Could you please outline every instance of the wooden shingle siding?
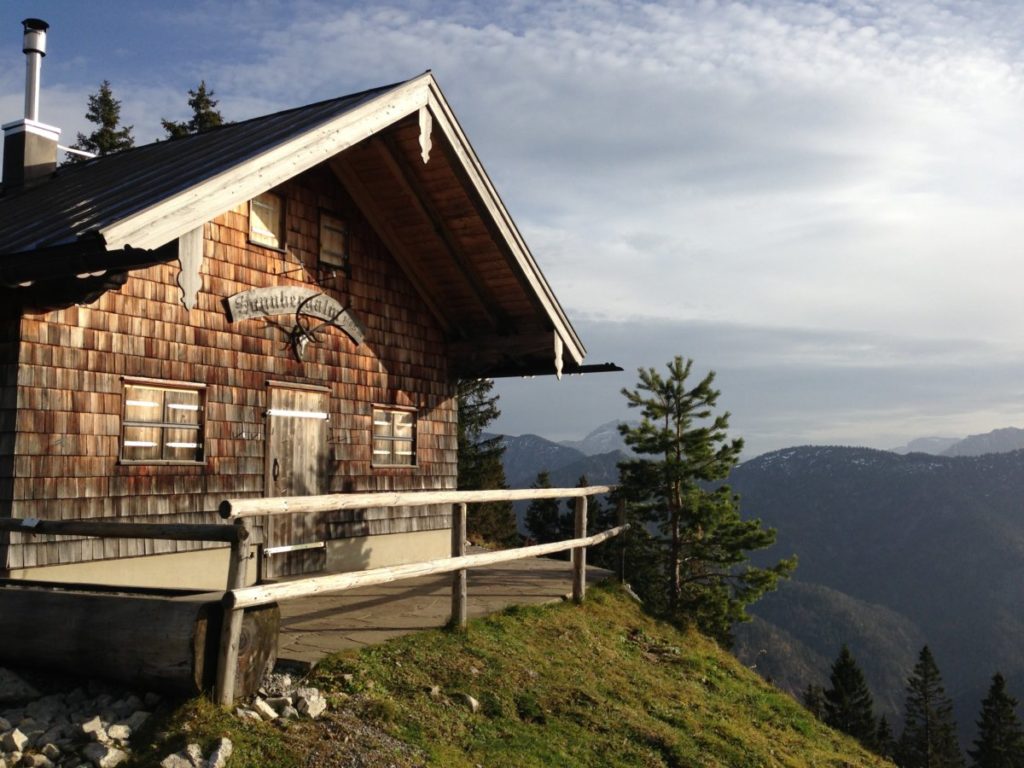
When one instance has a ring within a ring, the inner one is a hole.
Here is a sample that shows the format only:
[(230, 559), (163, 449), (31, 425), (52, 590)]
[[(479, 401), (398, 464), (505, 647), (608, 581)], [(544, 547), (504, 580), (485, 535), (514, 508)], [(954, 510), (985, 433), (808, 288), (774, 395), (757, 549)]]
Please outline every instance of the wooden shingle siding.
[[(325, 492), (344, 492), (456, 488), (456, 411), (441, 330), (415, 289), (332, 174), (319, 167), (278, 188), (286, 203), (286, 253), (248, 243), (248, 203), (243, 203), (205, 225), (201, 288), (195, 309), (186, 312), (180, 301), (177, 261), (133, 272), (121, 290), (108, 292), (91, 305), (34, 314), (6, 324), (0, 346), (0, 444), (9, 448), (0, 452), (0, 514), (47, 519), (95, 518), (153, 522), (212, 522), (221, 499), (264, 495), (264, 459), (268, 381), (291, 382), (330, 387), (328, 437), (330, 458)], [(205, 461), (200, 464), (118, 464), (124, 376), (205, 384)], [(322, 343), (308, 345), (302, 362), (296, 360), (286, 335), (294, 323), (289, 315), (229, 323), (223, 299), (250, 288), (283, 285), (314, 287), (320, 277), (323, 289), (364, 324), (367, 336), (361, 347), (336, 328), (321, 330)], [(12, 533), (6, 567), (10, 568), (179, 551), (199, 546), (185, 542), (58, 540)], [(417, 409), (416, 467), (371, 467), (371, 410), (374, 403)], [(325, 520), (331, 536), (346, 536), (436, 529), (450, 524), (446, 509), (409, 510)], [(317, 270), (319, 210), (339, 216), (348, 227), (352, 278)]]

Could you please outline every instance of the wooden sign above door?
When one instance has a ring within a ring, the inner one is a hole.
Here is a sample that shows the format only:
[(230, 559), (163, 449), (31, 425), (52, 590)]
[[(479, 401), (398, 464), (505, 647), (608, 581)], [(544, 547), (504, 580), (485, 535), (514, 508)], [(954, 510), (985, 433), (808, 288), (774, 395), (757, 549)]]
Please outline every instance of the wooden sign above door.
[[(301, 360), (306, 344), (318, 341), (317, 333), (329, 326), (342, 330), (358, 345), (362, 344), (366, 332), (360, 322), (336, 300), (320, 292), (299, 286), (276, 286), (264, 288), (256, 288), (235, 294), (226, 300), (230, 320), (234, 322), (243, 320), (291, 314), (294, 318), (294, 326), (290, 332), (290, 339), (297, 355)], [(321, 320), (319, 324), (312, 323), (310, 318)]]

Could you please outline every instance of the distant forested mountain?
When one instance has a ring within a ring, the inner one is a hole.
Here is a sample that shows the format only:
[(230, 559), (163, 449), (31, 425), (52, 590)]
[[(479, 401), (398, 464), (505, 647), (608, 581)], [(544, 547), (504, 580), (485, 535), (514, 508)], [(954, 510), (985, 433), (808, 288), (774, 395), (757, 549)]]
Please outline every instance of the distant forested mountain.
[(848, 643), (891, 720), (898, 718), (903, 699), (903, 678), (910, 672), (914, 655), (926, 641), (931, 646), (955, 704), (962, 735), (972, 736), (978, 707), (993, 673), (1000, 669), (1010, 684), (1024, 682), (1024, 657), (1019, 650), (1024, 639), (1024, 451), (969, 457), (942, 457), (918, 453), (905, 455), (859, 448), (805, 447), (771, 452), (743, 464), (734, 471), (729, 483), (741, 495), (743, 512), (779, 530), (777, 545), (763, 555), (766, 560), (796, 552), (801, 560), (792, 583), (753, 608), (761, 621), (741, 628), (739, 649), (745, 660), (796, 694), (810, 682), (826, 684), (829, 665), (843, 641)]

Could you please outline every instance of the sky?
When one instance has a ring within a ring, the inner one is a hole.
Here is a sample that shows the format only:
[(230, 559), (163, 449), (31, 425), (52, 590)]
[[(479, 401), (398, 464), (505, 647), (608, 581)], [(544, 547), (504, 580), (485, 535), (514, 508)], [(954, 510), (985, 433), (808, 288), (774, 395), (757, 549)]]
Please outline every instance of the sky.
[(638, 367), (662, 368), (675, 354), (693, 358), (696, 373), (715, 370), (721, 408), (731, 413), (731, 434), (745, 438), (748, 456), (796, 444), (836, 444), (891, 448), (922, 436), (961, 436), (1024, 423), (1024, 2), (917, 0), (610, 2), (606, 1), (384, 2), (56, 2), (8, 0), (0, 6), (0, 116), (5, 123), (22, 115), (24, 73), (20, 20), (33, 15), (52, 24), (42, 74), (41, 120), (61, 127), (67, 144), (83, 129), (86, 97), (108, 79), (139, 144), (160, 137), (160, 118), (187, 118), (186, 91), (205, 78), (227, 119), (236, 120), (409, 78), (431, 68), (502, 198), (588, 349), (587, 362), (616, 361), (624, 373), (499, 381), (502, 432), (577, 440), (605, 421), (634, 418), (619, 390), (635, 385)]

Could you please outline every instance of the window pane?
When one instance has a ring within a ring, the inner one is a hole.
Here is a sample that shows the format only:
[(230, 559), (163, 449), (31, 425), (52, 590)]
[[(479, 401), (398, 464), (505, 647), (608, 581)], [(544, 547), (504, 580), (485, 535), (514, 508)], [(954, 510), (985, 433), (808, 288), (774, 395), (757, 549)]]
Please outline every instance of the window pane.
[(347, 258), (347, 235), (344, 225), (341, 220), (328, 214), (321, 213), (320, 226), (320, 259), (322, 263), (337, 266), (344, 266)]
[(198, 461), (201, 457), (200, 433), (198, 429), (182, 429), (164, 428), (163, 433), (163, 456), (164, 460), (187, 461)]
[(380, 411), (375, 411), (373, 421), (373, 430), (374, 436), (382, 437), (391, 436), (393, 432), (392, 427), (392, 414)]
[(161, 429), (157, 427), (141, 427), (125, 426), (122, 448), (122, 456), (124, 460), (133, 461), (146, 461), (159, 460), (161, 456)]
[(132, 385), (125, 385), (125, 422), (160, 422), (163, 417), (164, 391), (159, 389)]
[(390, 440), (373, 440), (373, 452), (374, 462), (384, 464), (391, 463), (391, 458), (392, 454), (391, 449), (392, 444)]
[(173, 424), (194, 425), (198, 426), (200, 422), (200, 403), (198, 391), (180, 390), (165, 390), (165, 406), (166, 410), (164, 419), (166, 423)]
[(250, 208), (250, 239), (255, 242), (275, 247), (281, 247), (283, 240), (283, 223), (281, 198), (273, 193), (264, 193), (251, 201)]

